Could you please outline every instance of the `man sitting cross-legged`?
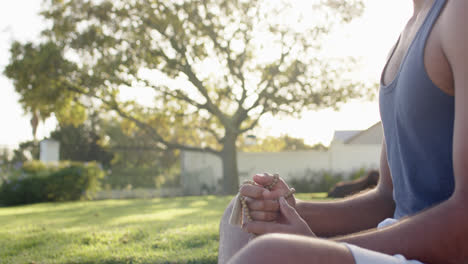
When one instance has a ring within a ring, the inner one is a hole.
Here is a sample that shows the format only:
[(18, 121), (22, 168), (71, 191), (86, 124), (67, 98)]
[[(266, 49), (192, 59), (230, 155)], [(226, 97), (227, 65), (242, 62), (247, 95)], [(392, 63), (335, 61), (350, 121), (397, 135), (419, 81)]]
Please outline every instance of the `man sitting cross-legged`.
[[(286, 201), (282, 198), (290, 189), (282, 179), (269, 191), (262, 187), (271, 184), (271, 175), (257, 175), (252, 179), (258, 184), (246, 184), (241, 187), (240, 194), (247, 198), (245, 203), (252, 219), (241, 228), (228, 224), (232, 203), (226, 211), (220, 225), (219, 263), (302, 263), (377, 264), (398, 263), (457, 264), (468, 263), (468, 139), (468, 29), (466, 15), (468, 11), (468, 0), (414, 0), (414, 14), (403, 31), (382, 73), (379, 98), (381, 117), (384, 130), (384, 141), (382, 146), (379, 184), (374, 189), (347, 199), (327, 202), (310, 202), (296, 201), (292, 196)], [(249, 242), (249, 233), (260, 235)]]

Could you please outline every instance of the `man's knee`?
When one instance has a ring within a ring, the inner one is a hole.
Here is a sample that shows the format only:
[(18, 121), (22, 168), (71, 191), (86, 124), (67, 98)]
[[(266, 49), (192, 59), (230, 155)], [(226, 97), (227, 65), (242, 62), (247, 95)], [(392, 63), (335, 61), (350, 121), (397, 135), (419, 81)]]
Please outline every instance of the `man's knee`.
[(229, 221), (232, 211), (235, 200), (235, 198), (233, 198), (226, 208), (221, 219), (220, 223), (220, 227), (226, 224), (229, 224)]
[(233, 199), (229, 204), (225, 210), (220, 222), (219, 232), (220, 232), (219, 250), (218, 259), (218, 263), (227, 263), (229, 259), (248, 243), (249, 239), (249, 235), (242, 231), (241, 227), (231, 225), (229, 222), (233, 206), (235, 200)]
[(341, 264), (354, 263), (351, 253), (343, 245), (317, 238), (313, 238), (293, 235), (281, 234), (268, 234), (257, 238), (252, 241), (233, 259), (232, 263), (301, 263), (305, 262), (310, 263), (339, 263)]
[(249, 245), (249, 247), (252, 247), (254, 252), (266, 252), (273, 251), (279, 253), (283, 250), (287, 248), (289, 244), (293, 241), (295, 236), (286, 234), (272, 233), (274, 234), (269, 234), (263, 235), (254, 239)]
[(245, 262), (254, 263), (288, 263), (288, 251), (289, 245), (291, 241), (288, 235), (280, 234), (267, 234), (256, 238), (248, 243), (247, 247), (244, 248), (241, 253), (236, 256), (230, 263), (247, 263)]

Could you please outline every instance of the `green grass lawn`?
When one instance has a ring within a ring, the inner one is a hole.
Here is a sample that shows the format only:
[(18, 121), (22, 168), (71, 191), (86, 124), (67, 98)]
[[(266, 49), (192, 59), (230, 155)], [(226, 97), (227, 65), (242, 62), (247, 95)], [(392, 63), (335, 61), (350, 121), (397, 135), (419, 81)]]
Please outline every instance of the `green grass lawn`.
[[(107, 264), (122, 263), (217, 263), (218, 225), (224, 209), (232, 197), (221, 196), (166, 198), (147, 200), (114, 200), (37, 204), (17, 207), (0, 208), (0, 263), (76, 263), (103, 263)], [(300, 194), (300, 199), (322, 198), (313, 194)]]

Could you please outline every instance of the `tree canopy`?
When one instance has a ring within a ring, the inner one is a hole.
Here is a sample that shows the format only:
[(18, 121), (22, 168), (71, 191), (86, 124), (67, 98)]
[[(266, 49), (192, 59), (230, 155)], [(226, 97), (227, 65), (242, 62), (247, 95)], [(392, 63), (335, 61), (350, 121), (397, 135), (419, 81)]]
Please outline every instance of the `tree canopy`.
[[(113, 0), (47, 0), (42, 14), (50, 26), (43, 31), (41, 44), (13, 42), (10, 62), (4, 73), (12, 80), (26, 110), (37, 113), (43, 120), (54, 113), (59, 122), (77, 124), (86, 119), (87, 109), (93, 106), (115, 113), (131, 122), (150, 136), (155, 145), (163, 148), (210, 152), (222, 158), (224, 179), (223, 186), (224, 193), (235, 193), (238, 189), (236, 143), (239, 136), (257, 126), (262, 116), (266, 114), (298, 115), (306, 109), (334, 107), (348, 99), (357, 97), (366, 92), (359, 83), (343, 78), (342, 73), (352, 68), (352, 60), (334, 61), (321, 55), (323, 38), (338, 24), (347, 23), (362, 13), (363, 5), (360, 0), (318, 0), (310, 2), (310, 10), (305, 14), (309, 22), (286, 3), (281, 1), (253, 0), (203, 0), (189, 1), (137, 0), (133, 1)], [(152, 106), (141, 104), (138, 100), (125, 98), (121, 93), (123, 88), (136, 90), (141, 88), (149, 89), (154, 99)]]

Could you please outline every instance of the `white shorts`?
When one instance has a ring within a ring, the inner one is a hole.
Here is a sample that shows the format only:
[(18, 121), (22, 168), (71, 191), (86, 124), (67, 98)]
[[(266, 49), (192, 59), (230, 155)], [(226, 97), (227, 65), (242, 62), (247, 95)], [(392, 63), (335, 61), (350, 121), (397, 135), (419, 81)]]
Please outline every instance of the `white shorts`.
[[(348, 248), (351, 252), (354, 258), (356, 264), (423, 264), (422, 262), (415, 260), (407, 260), (404, 256), (400, 255), (393, 255), (393, 256), (370, 250), (363, 248), (350, 244), (344, 243)], [(386, 219), (379, 224), (377, 228), (382, 228), (388, 226), (397, 222), (397, 220), (393, 219)]]

